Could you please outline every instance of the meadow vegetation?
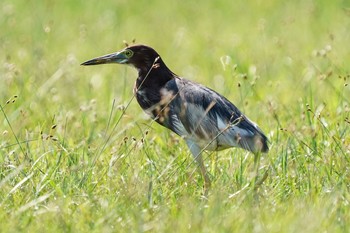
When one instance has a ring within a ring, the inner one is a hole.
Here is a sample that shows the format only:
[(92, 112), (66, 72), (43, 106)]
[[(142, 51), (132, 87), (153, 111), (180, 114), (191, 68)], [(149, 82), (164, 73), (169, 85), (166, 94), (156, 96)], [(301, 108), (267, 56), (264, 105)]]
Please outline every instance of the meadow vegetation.
[[(0, 232), (350, 232), (350, 135), (350, 3), (344, 0), (270, 1), (253, 0), (247, 1), (124, 1), (63, 0), (59, 1), (1, 0), (0, 8)], [(158, 51), (167, 65), (177, 74), (210, 87), (224, 95), (260, 126), (269, 138), (270, 152), (260, 158), (260, 174), (268, 173), (267, 179), (258, 188), (254, 188), (254, 155), (238, 148), (204, 155), (212, 181), (212, 189), (207, 197), (203, 197), (203, 181), (183, 140), (150, 120), (142, 111), (133, 97), (132, 88), (137, 75), (135, 70), (127, 66), (113, 65), (82, 67), (80, 63), (94, 57), (119, 50), (124, 47), (124, 40), (131, 44), (134, 39), (139, 43), (150, 45)]]

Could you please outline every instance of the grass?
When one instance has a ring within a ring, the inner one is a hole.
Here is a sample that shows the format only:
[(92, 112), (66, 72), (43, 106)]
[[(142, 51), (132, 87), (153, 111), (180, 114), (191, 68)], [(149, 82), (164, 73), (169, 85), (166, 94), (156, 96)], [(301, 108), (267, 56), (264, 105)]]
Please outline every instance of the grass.
[[(341, 232), (350, 231), (349, 186), (350, 125), (349, 48), (350, 4), (345, 1), (237, 1), (230, 3), (226, 1), (179, 2), (155, 1), (151, 3), (140, 1), (41, 1), (2, 0), (0, 4), (0, 82), (0, 232)], [(213, 183), (208, 198), (202, 196), (203, 181), (199, 175), (184, 142), (146, 117), (132, 97), (132, 87), (137, 74), (132, 68), (121, 66), (80, 67), (80, 63), (88, 59), (124, 48), (123, 40), (130, 41), (134, 40), (155, 47), (168, 65), (177, 74), (206, 85), (227, 96), (268, 134), (271, 150), (260, 159), (261, 174), (269, 168), (269, 176), (259, 188), (255, 189), (250, 185), (254, 178), (254, 157), (238, 148), (204, 155)]]

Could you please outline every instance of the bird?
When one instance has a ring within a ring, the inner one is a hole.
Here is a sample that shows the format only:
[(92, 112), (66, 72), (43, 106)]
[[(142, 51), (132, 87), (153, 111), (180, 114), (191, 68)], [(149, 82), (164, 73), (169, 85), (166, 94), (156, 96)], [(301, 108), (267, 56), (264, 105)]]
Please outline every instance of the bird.
[(154, 49), (146, 45), (138, 44), (131, 45), (117, 52), (97, 57), (82, 63), (81, 65), (85, 66), (116, 63), (117, 64), (124, 64), (133, 66), (138, 72), (138, 76), (134, 85), (133, 92), (136, 99), (141, 108), (155, 121), (161, 125), (169, 129), (184, 139), (193, 157), (198, 164), (201, 173), (204, 179), (204, 187), (207, 191), (211, 187), (211, 182), (205, 167), (202, 156), (203, 151), (218, 151), (229, 148), (234, 147), (242, 148), (255, 154), (267, 153), (269, 150), (267, 137), (259, 127), (239, 110), (235, 105), (226, 98), (215, 91), (205, 86), (177, 75), (169, 69), (160, 56)]

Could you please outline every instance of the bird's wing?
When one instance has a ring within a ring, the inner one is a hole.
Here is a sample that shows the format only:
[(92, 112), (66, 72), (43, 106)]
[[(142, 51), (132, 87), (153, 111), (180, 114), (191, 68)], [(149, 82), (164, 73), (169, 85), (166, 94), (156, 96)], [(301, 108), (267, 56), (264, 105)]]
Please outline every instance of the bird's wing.
[(165, 88), (166, 92), (172, 93), (172, 101), (170, 102), (169, 123), (168, 127), (178, 134), (196, 142), (201, 147), (210, 150), (215, 150), (224, 149), (230, 147), (240, 147), (254, 152), (259, 151), (263, 151), (267, 148), (265, 136), (255, 123), (251, 121), (240, 112), (238, 108), (225, 98), (216, 92), (208, 88), (201, 85), (184, 79), (177, 78), (168, 82)]

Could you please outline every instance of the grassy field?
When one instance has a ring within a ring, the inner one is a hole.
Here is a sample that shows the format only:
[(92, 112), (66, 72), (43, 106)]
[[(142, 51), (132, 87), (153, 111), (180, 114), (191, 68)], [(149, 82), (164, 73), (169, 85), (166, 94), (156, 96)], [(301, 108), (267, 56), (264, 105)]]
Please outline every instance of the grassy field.
[[(344, 0), (296, 1), (226, 1), (222, 0), (178, 3), (174, 1), (67, 1), (1, 0), (0, 5), (0, 201), (0, 232), (350, 232), (350, 64), (350, 2)], [(204, 157), (213, 183), (208, 197), (203, 197), (203, 181), (184, 142), (180, 138), (151, 121), (142, 111), (132, 96), (132, 89), (137, 73), (131, 67), (116, 65), (81, 67), (80, 63), (94, 57), (122, 49), (125, 41), (131, 43), (134, 39), (139, 43), (147, 44), (155, 48), (169, 67), (177, 74), (215, 89), (233, 102), (263, 129), (270, 141), (270, 152), (262, 156), (260, 162), (260, 173), (269, 172), (266, 181), (256, 189), (252, 184), (255, 176), (253, 155), (240, 149), (232, 149), (216, 153), (206, 153)]]

